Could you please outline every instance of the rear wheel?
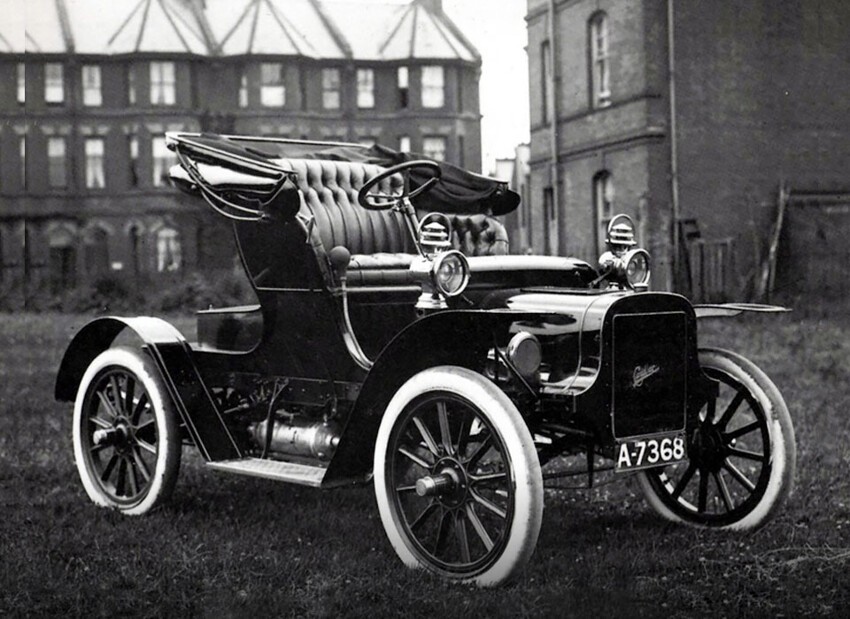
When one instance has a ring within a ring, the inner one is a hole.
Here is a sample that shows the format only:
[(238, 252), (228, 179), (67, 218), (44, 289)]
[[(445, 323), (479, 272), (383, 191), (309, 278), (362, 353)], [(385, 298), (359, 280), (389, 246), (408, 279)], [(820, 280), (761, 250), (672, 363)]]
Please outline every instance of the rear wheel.
[(450, 579), (491, 586), (512, 578), (525, 566), (533, 553), (542, 520), (543, 502), (542, 474), (532, 438), (517, 408), (501, 390), (475, 372), (460, 367), (444, 366), (421, 371), (402, 386), (390, 402), (380, 427), (374, 459), (375, 491), (382, 522), (395, 551), (407, 566), (427, 569)]
[(159, 374), (152, 361), (142, 351), (124, 347), (114, 347), (102, 352), (87, 368), (79, 388), (74, 408), (73, 439), (76, 464), (85, 490), (94, 503), (130, 514), (144, 514), (168, 498), (175, 484), (180, 463), (181, 447), (177, 417)]
[(701, 526), (744, 530), (757, 528), (769, 520), (792, 491), (796, 460), (795, 436), (790, 416), (781, 394), (772, 382), (756, 365), (739, 355), (724, 350), (704, 349), (699, 352), (700, 363), (706, 375), (719, 382), (718, 396), (709, 399), (700, 414), (700, 424), (689, 440), (688, 461), (642, 472), (638, 478), (645, 496), (652, 507), (667, 519)]

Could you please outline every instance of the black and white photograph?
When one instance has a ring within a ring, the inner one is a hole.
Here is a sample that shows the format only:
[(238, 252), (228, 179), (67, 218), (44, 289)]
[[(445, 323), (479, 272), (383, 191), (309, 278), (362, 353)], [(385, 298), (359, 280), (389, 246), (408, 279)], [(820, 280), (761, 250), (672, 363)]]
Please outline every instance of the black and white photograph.
[(577, 617), (844, 617), (850, 614), (850, 136), (850, 1), (832, 0), (0, 0), (0, 617)]

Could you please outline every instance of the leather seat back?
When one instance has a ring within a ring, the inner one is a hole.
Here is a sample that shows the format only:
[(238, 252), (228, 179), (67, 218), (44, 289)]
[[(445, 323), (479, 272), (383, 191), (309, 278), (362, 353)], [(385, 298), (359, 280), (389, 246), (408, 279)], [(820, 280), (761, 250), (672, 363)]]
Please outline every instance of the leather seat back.
[[(364, 184), (385, 170), (381, 166), (356, 162), (302, 159), (284, 159), (277, 162), (296, 172), (302, 201), (301, 214), (315, 217), (315, 226), (326, 252), (338, 245), (344, 246), (353, 254), (368, 254), (380, 252), (401, 253), (415, 253), (415, 249), (401, 214), (393, 210), (371, 211), (360, 206), (357, 200), (357, 193)], [(396, 194), (401, 192), (403, 182), (400, 175), (394, 175), (380, 184), (377, 190), (383, 193)]]

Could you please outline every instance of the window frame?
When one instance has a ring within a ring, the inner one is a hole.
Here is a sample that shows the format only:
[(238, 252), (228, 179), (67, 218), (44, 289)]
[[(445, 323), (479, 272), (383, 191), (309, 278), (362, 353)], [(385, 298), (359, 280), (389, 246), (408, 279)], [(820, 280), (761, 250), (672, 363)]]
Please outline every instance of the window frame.
[(322, 70), (322, 109), (327, 110), (337, 110), (341, 108), (342, 99), (341, 92), (342, 79), (340, 67), (324, 67)]
[[(84, 146), (85, 177), (85, 188), (97, 190), (106, 188), (105, 167), (105, 139), (101, 136), (85, 137)], [(90, 152), (90, 146), (100, 144), (100, 152), (96, 153)]]
[(396, 76), (397, 84), (398, 104), (401, 109), (408, 109), (410, 105), (409, 74), (409, 66), (403, 65), (397, 68)]
[(176, 273), (181, 271), (183, 254), (182, 249), (182, 236), (176, 228), (170, 226), (166, 226), (156, 231), (154, 240), (156, 252), (156, 269), (158, 273)]
[(172, 106), (176, 105), (176, 65), (175, 61), (152, 61), (149, 63), (150, 83), (150, 101), (151, 105), (160, 106)]
[(163, 188), (168, 186), (167, 175), (170, 167), (176, 163), (176, 158), (166, 146), (166, 139), (164, 135), (155, 135), (151, 137), (151, 158), (152, 186), (155, 188)]
[(26, 105), (26, 62), (18, 62), (16, 70), (16, 89), (17, 87), (16, 95), (17, 103), (20, 105)]
[[(437, 161), (446, 161), (447, 159), (448, 140), (446, 136), (442, 135), (429, 135), (427, 136), (423, 136), (422, 149), (422, 154), (428, 158)], [(429, 147), (429, 142), (434, 143), (438, 141), (441, 145), (442, 157), (434, 156), (435, 149)]]
[[(44, 65), (44, 100), (47, 105), (63, 105), (65, 101), (64, 66), (61, 62), (46, 62)], [(57, 73), (51, 76), (51, 69), (56, 71)]]
[(608, 18), (605, 12), (596, 12), (591, 17), (588, 24), (590, 67), (591, 104), (593, 108), (602, 108), (611, 105), (610, 76), (610, 60)]
[(542, 95), (541, 104), (542, 120), (543, 124), (547, 124), (551, 122), (552, 118), (552, 109), (550, 92), (550, 85), (552, 73), (552, 48), (550, 39), (547, 39), (541, 42), (540, 50), (541, 58), (541, 91)]
[(127, 137), (127, 154), (128, 158), (127, 162), (128, 186), (134, 188), (140, 186), (139, 161), (139, 139), (137, 134), (129, 134)]
[(101, 66), (96, 64), (84, 64), (81, 68), (82, 103), (84, 107), (101, 107), (103, 104), (102, 81), (102, 75)]
[(247, 69), (243, 68), (240, 72), (240, 79), (238, 93), (238, 108), (243, 109), (248, 108), (250, 103), (249, 80), (249, 75)]
[(422, 65), (420, 73), (420, 85), (421, 87), (420, 100), (423, 109), (441, 109), (445, 107), (446, 99), (446, 82), (445, 67), (442, 65)]
[[(67, 137), (52, 135), (47, 138), (47, 161), (48, 165), (47, 176), (48, 186), (51, 190), (60, 189), (67, 189), (68, 184), (67, 156), (68, 150)], [(61, 146), (60, 152), (52, 152), (54, 145)]]
[(608, 224), (614, 216), (614, 205), (615, 189), (613, 181), (613, 176), (610, 170), (605, 169), (597, 172), (593, 177), (592, 182), (593, 208), (594, 218), (596, 222), (596, 240), (597, 249), (600, 253), (605, 251), (605, 238)]
[(368, 67), (361, 67), (356, 70), (357, 98), (357, 109), (375, 109), (375, 72), (374, 68)]
[[(283, 63), (277, 62), (262, 62), (260, 65), (260, 104), (264, 107), (281, 108), (286, 106), (287, 98), (285, 79), (285, 72)], [(272, 80), (267, 79), (272, 76), (267, 72), (272, 69), (276, 69), (277, 74), (276, 79)]]

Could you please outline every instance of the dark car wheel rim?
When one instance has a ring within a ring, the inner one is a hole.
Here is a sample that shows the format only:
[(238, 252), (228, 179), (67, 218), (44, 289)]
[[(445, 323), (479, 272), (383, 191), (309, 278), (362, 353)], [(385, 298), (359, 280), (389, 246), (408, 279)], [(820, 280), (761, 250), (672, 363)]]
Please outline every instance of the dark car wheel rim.
[(507, 450), (491, 423), (474, 405), (453, 393), (436, 393), (422, 396), (412, 401), (402, 413), (390, 437), (387, 465), (387, 483), (392, 485), (393, 511), (413, 551), (423, 562), (446, 574), (473, 575), (486, 569), (498, 559), (504, 549), (513, 518), (514, 484)]
[(771, 471), (770, 437), (767, 417), (762, 407), (745, 386), (726, 373), (712, 368), (703, 368), (706, 374), (719, 382), (719, 392), (717, 398), (711, 398), (701, 412), (701, 422), (689, 440), (689, 461), (649, 471), (649, 480), (657, 495), (674, 513), (687, 520), (710, 526), (722, 526), (741, 520), (757, 506), (767, 489)]
[(133, 373), (121, 368), (107, 368), (96, 377), (87, 395), (80, 424), (86, 464), (92, 478), (104, 494), (113, 502), (120, 505), (132, 505), (142, 500), (148, 492), (155, 469), (158, 455), (158, 433), (156, 416), (147, 391)]

